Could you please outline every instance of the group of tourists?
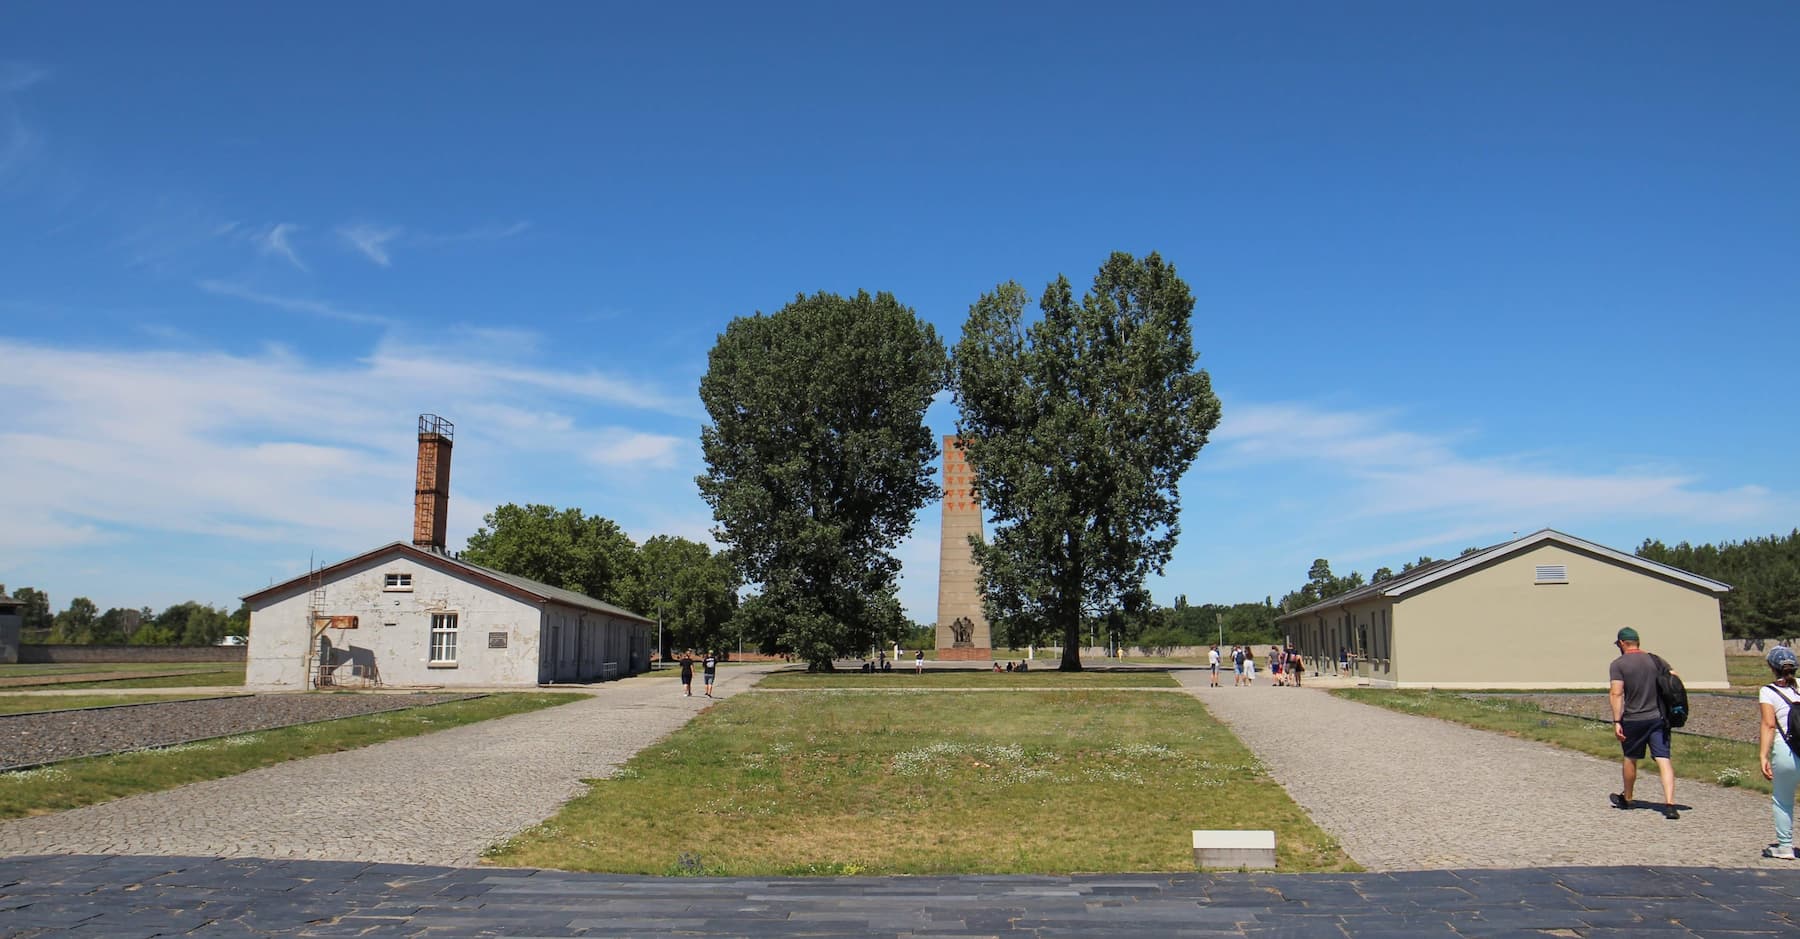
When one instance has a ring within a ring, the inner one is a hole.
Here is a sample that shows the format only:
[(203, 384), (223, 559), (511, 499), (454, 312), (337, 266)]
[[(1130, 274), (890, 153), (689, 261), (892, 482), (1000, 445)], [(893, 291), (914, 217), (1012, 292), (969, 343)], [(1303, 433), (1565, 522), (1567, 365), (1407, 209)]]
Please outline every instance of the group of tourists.
[[(1622, 750), (1622, 790), (1608, 795), (1613, 807), (1623, 810), (1634, 809), (1633, 795), (1639, 762), (1648, 753), (1657, 766), (1664, 798), (1660, 811), (1666, 819), (1677, 820), (1681, 817), (1674, 798), (1675, 776), (1671, 759), (1670, 676), (1679, 677), (1663, 660), (1641, 648), (1639, 634), (1633, 627), (1619, 629), (1613, 642), (1619, 653), (1609, 667), (1609, 692), (1615, 735)], [(1772, 785), (1772, 809), (1775, 840), (1760, 852), (1765, 859), (1796, 860), (1793, 837), (1796, 791), (1800, 786), (1800, 710), (1800, 687), (1795, 676), (1800, 661), (1788, 646), (1775, 646), (1764, 658), (1773, 679), (1758, 692), (1759, 741), (1758, 750), (1761, 773)]]
[[(1277, 686), (1300, 687), (1305, 667), (1300, 652), (1291, 643), (1285, 646), (1271, 645), (1268, 652), (1267, 668)], [(1257, 656), (1254, 647), (1233, 645), (1228, 656), (1234, 673), (1234, 686), (1254, 685), (1257, 668)], [(1211, 646), (1208, 653), (1210, 686), (1221, 687), (1219, 676), (1223, 660), (1219, 645)]]

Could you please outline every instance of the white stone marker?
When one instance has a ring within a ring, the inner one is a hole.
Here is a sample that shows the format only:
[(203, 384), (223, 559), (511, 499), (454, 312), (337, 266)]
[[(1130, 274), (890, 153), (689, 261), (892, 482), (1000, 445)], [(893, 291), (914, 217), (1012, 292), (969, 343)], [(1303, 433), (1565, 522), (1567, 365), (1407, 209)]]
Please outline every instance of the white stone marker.
[(1274, 832), (1267, 830), (1193, 830), (1193, 845), (1195, 862), (1198, 867), (1209, 869), (1276, 869), (1276, 845)]

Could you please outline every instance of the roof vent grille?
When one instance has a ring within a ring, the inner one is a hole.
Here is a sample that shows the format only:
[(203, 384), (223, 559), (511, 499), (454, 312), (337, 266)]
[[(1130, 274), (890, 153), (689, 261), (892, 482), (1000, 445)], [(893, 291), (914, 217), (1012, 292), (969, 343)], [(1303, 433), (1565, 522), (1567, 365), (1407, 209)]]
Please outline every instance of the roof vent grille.
[(1536, 583), (1540, 584), (1553, 583), (1568, 583), (1567, 565), (1557, 564), (1555, 565), (1539, 565), (1535, 566)]

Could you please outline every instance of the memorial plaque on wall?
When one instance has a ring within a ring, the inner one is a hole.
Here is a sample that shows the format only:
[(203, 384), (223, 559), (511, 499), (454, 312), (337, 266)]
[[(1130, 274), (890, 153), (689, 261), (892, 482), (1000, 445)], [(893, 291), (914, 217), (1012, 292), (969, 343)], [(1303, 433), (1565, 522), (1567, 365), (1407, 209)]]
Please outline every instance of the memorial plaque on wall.
[(508, 634), (504, 632), (490, 632), (488, 635), (488, 648), (493, 649), (503, 649), (507, 648), (508, 638)]

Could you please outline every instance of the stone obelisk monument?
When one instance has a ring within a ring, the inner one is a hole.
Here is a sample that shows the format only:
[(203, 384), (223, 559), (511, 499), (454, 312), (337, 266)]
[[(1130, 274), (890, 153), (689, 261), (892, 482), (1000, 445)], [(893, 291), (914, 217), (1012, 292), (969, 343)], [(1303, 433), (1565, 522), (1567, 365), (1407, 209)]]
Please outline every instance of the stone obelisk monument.
[(956, 436), (945, 436), (943, 440), (943, 504), (940, 550), (940, 566), (936, 637), (937, 654), (940, 660), (993, 660), (990, 628), (983, 613), (977, 566), (968, 542), (969, 535), (980, 537), (983, 532), (982, 514), (972, 486), (972, 473)]

